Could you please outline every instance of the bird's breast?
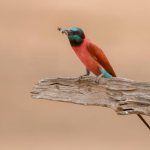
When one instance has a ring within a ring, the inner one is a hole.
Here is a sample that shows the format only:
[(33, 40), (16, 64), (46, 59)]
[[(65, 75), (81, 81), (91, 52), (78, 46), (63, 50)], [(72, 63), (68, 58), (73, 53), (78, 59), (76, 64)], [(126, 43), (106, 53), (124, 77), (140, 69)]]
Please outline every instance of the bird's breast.
[(95, 60), (90, 54), (88, 51), (87, 47), (87, 43), (85, 41), (82, 45), (78, 46), (76, 46), (72, 47), (76, 54), (84, 65), (85, 65), (85, 67), (96, 75), (100, 75), (100, 71), (99, 70), (100, 66), (99, 65)]

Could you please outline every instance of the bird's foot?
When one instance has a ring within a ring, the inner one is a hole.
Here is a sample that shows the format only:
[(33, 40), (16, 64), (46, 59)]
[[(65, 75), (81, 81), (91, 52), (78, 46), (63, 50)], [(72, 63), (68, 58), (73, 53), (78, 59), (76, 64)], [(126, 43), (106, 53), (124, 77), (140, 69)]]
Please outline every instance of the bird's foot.
[(84, 78), (85, 77), (86, 77), (90, 75), (90, 71), (86, 68), (86, 73), (80, 76), (79, 79), (80, 80)]
[(95, 80), (96, 83), (100, 83), (100, 81), (103, 76), (103, 74), (102, 74), (98, 76), (97, 76)]
[(85, 74), (80, 76), (79, 75), (79, 80), (83, 80), (82, 79), (89, 76), (89, 74)]

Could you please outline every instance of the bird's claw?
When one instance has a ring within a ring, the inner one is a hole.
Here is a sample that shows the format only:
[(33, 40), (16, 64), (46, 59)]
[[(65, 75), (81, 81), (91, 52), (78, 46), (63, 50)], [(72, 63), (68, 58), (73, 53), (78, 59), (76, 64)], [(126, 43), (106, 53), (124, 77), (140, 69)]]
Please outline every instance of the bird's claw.
[(103, 77), (103, 74), (99, 75), (98, 77), (96, 77), (95, 81), (96, 83), (100, 83), (101, 78)]
[(94, 82), (98, 84), (100, 81), (101, 80), (96, 78), (95, 80), (96, 81)]
[(80, 76), (79, 79), (80, 80), (90, 75), (90, 71), (86, 68), (86, 73)]
[(79, 80), (82, 80), (84, 78), (90, 76), (86, 74), (79, 76)]

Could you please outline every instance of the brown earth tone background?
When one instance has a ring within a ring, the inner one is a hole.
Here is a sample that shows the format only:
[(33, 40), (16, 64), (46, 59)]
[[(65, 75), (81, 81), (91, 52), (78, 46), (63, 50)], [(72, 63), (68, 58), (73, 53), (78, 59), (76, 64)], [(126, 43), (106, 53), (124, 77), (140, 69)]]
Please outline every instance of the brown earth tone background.
[[(113, 1), (109, 0), (54, 0), (1, 0), (0, 3), (0, 94), (0, 148), (2, 150), (101, 150), (150, 150), (150, 132), (135, 115), (125, 116), (118, 116), (110, 109), (99, 107), (87, 107), (70, 104), (52, 102), (44, 100), (35, 100), (30, 97), (30, 92), (33, 86), (39, 79), (51, 77), (74, 77), (78, 76), (84, 72), (84, 68), (73, 52), (66, 37), (62, 35), (56, 30), (58, 26), (64, 27), (77, 26), (83, 28), (85, 32), (92, 41), (103, 48), (119, 76), (141, 81), (150, 81), (150, 0), (128, 0), (124, 1), (116, 0)], [(146, 119), (150, 122), (150, 118), (146, 116)]]

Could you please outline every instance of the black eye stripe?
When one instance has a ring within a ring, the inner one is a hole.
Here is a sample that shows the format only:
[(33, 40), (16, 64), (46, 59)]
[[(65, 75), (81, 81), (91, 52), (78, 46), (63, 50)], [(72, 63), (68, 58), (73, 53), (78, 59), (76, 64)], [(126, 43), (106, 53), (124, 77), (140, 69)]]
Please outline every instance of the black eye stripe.
[(71, 30), (70, 28), (70, 32), (69, 35), (75, 35), (80, 36), (83, 40), (85, 37), (84, 32), (81, 30)]
[(75, 36), (76, 34), (79, 35), (80, 35), (80, 32), (78, 31), (72, 31), (72, 32)]

